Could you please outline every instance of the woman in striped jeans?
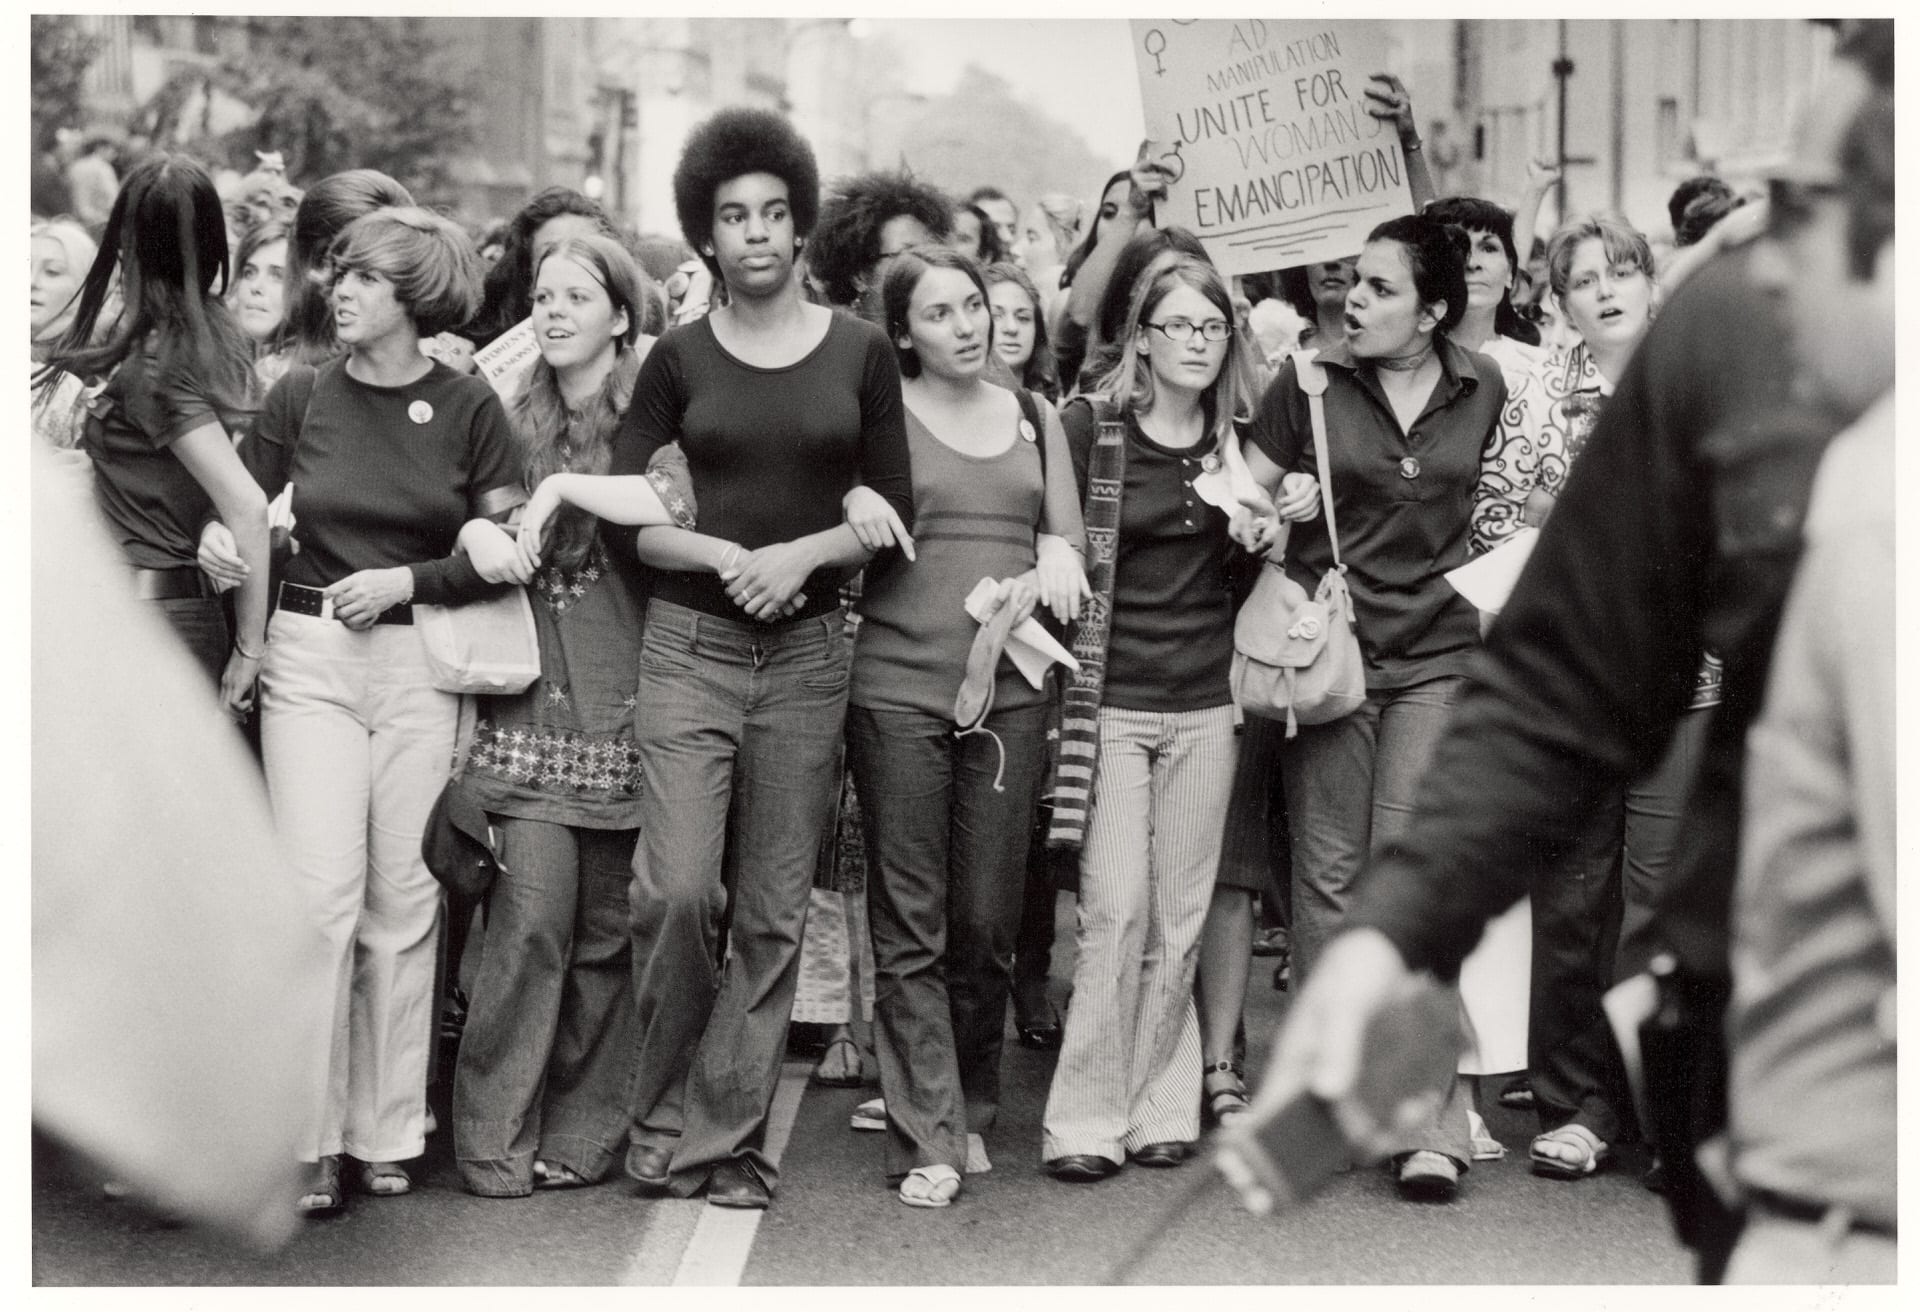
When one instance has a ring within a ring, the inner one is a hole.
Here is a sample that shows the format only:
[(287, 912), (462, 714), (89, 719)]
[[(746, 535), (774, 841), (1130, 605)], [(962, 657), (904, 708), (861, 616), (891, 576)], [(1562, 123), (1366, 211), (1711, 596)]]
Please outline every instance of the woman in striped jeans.
[[(1200, 934), (1212, 897), (1237, 749), (1229, 676), (1234, 614), (1227, 576), (1229, 517), (1205, 500), (1195, 481), (1217, 470), (1244, 401), (1232, 299), (1221, 276), (1206, 261), (1170, 253), (1149, 264), (1131, 290), (1121, 361), (1094, 395), (1068, 403), (1062, 415), (1076, 474), (1088, 496), (1085, 518), (1094, 567), (1095, 602), (1074, 648), (1083, 665), (1068, 696), (1056, 791), (1055, 841), (1069, 841), (1085, 826), (1073, 1001), (1044, 1117), (1043, 1160), (1058, 1179), (1088, 1183), (1113, 1175), (1126, 1160), (1154, 1168), (1185, 1162), (1200, 1129), (1201, 1044), (1191, 992)], [(1316, 485), (1303, 477), (1287, 483), (1277, 512), (1289, 518), (1313, 513)]]

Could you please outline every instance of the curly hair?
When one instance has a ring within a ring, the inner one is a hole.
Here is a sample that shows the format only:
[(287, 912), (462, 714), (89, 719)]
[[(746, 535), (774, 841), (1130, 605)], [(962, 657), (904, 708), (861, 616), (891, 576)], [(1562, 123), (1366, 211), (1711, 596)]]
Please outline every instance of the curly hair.
[(783, 116), (768, 110), (734, 107), (720, 110), (696, 127), (687, 140), (672, 179), (676, 212), (685, 240), (699, 253), (716, 280), (721, 276), (717, 260), (704, 252), (712, 243), (716, 191), (725, 182), (753, 173), (768, 173), (786, 182), (796, 235), (805, 239), (813, 230), (820, 211), (820, 173), (811, 147)]
[(563, 215), (577, 215), (591, 220), (599, 231), (610, 238), (619, 235), (601, 206), (581, 192), (558, 186), (538, 191), (511, 221), (506, 231), (502, 254), (486, 272), (481, 308), (460, 333), (482, 348), (524, 320), (530, 312), (536, 254), (533, 245), (537, 232), (549, 221)]
[(880, 237), (886, 222), (903, 215), (920, 221), (935, 241), (946, 242), (952, 235), (951, 203), (940, 191), (919, 181), (905, 169), (897, 172), (874, 172), (840, 180), (820, 211), (817, 235), (808, 250), (808, 263), (832, 304), (848, 307), (860, 299), (861, 283), (881, 258)]

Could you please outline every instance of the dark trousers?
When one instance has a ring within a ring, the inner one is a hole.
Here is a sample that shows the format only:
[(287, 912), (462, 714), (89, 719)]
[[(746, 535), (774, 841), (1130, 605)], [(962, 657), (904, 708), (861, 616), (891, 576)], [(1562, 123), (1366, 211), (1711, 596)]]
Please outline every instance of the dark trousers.
[(876, 1050), (888, 1113), (886, 1174), (894, 1179), (919, 1166), (945, 1164), (964, 1171), (967, 1132), (988, 1130), (997, 1117), (1004, 1021), (1026, 870), (1028, 839), (1041, 780), (1049, 707), (1038, 705), (992, 714), (987, 722), (1005, 753), (983, 732), (956, 739), (951, 719), (917, 712), (853, 708), (848, 715), (848, 756), (862, 808), (869, 866), (867, 896), (875, 965)]
[(635, 730), (645, 781), (630, 907), (638, 1033), (634, 1142), (673, 1148), (672, 1189), (684, 1197), (702, 1188), (716, 1164), (747, 1159), (771, 1186), (778, 1174), (763, 1147), (798, 975), (799, 948), (822, 835), (833, 816), (851, 656), (841, 614), (771, 626), (720, 618), (656, 600), (649, 607), (641, 660)]
[(1600, 1002), (1615, 980), (1644, 969), (1658, 945), (1653, 909), (1669, 869), (1688, 788), (1699, 763), (1711, 710), (1698, 710), (1683, 715), (1663, 762), (1639, 780), (1602, 798), (1587, 829), (1561, 859), (1535, 879), (1532, 890), (1533, 947), (1529, 1023), (1529, 1072), (1543, 1131), (1577, 1121), (1607, 1143), (1616, 1142), (1629, 1131), (1630, 1101), (1618, 1049)]
[(152, 601), (178, 637), (217, 688), (224, 672), (230, 647), (229, 629), (221, 601), (217, 598), (193, 597)]
[(634, 1078), (634, 1017), (627, 909), (635, 831), (586, 829), (511, 817), (497, 817), (504, 867), (491, 892), (466, 1026), (459, 1046), (453, 1097), (455, 1153), (464, 1186), (477, 1195), (504, 1197), (530, 1193), (535, 1156), (595, 1181), (608, 1171), (627, 1136)]

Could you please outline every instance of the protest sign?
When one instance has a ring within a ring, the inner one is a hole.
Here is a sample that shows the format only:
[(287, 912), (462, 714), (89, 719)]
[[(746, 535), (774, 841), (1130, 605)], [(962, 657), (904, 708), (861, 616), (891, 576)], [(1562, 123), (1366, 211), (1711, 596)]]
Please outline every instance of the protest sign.
[(1370, 75), (1385, 70), (1385, 42), (1377, 24), (1357, 21), (1244, 19), (1240, 20), (1133, 20), (1132, 32), (1151, 155), (1171, 156), (1172, 182), (1158, 222), (1188, 228), (1199, 237), (1216, 266), (1225, 274), (1249, 273), (1354, 255), (1375, 224), (1412, 211), (1405, 159), (1392, 124), (1367, 113), (1365, 91)]
[(522, 321), (474, 356), (475, 365), (505, 402), (510, 402), (517, 396), (539, 355), (538, 343), (530, 318)]

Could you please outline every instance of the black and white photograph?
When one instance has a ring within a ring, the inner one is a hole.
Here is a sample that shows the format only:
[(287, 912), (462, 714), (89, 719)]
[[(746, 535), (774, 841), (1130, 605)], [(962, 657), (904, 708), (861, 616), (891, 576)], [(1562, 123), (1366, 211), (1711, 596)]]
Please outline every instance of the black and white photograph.
[(770, 1288), (847, 1307), (857, 1286), (944, 1300), (958, 1287), (1058, 1287), (1383, 1286), (1457, 1305), (1616, 1307), (1705, 1285), (1777, 1286), (1767, 1306), (1881, 1306), (1897, 1289), (1896, 530), (1895, 20), (1759, 12), (1448, 16), (1318, 3), (1275, 17), (983, 3), (960, 12), (585, 13), (29, 13), (30, 376), (25, 508), (24, 987), (31, 1116), (25, 1277), (103, 1302), (252, 1290), (451, 1288)]

